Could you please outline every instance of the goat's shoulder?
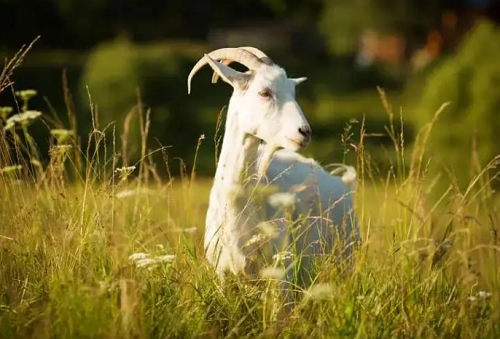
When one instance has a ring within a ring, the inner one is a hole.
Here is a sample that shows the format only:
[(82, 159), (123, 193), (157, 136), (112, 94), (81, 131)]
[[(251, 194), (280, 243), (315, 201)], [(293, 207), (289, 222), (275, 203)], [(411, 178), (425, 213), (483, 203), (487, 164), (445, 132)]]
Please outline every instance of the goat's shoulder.
[(297, 185), (304, 185), (310, 188), (318, 189), (322, 195), (340, 195), (345, 193), (348, 188), (339, 176), (334, 176), (329, 173), (317, 162), (314, 159), (305, 157), (298, 153), (286, 150), (280, 150), (275, 153), (273, 158), (266, 174), (271, 181), (275, 181), (283, 189), (287, 189)]

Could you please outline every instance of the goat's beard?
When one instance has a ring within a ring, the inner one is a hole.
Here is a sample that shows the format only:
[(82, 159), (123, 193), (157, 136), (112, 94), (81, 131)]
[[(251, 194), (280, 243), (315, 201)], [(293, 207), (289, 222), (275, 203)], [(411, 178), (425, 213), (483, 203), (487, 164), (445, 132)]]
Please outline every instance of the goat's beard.
[(268, 169), (274, 154), (279, 148), (278, 146), (273, 145), (265, 143), (262, 143), (260, 147), (258, 147), (262, 150), (259, 152), (260, 160), (258, 164), (257, 175), (257, 183), (260, 183), (262, 179), (266, 174), (267, 169)]

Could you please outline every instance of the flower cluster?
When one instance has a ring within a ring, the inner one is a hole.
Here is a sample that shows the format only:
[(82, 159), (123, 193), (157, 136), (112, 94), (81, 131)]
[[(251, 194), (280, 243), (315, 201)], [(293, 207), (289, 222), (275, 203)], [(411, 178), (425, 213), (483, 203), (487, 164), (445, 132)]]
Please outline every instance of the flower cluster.
[(492, 295), (492, 293), (480, 290), (477, 294), (476, 296), (471, 295), (466, 299), (468, 300), (472, 302), (473, 302), (479, 299), (486, 299), (491, 297)]
[(155, 256), (152, 256), (146, 253), (140, 252), (133, 254), (129, 256), (129, 261), (135, 264), (136, 267), (141, 268), (146, 268), (151, 270), (165, 263), (169, 263), (173, 262), (176, 256), (172, 254)]
[(16, 114), (7, 119), (4, 128), (4, 130), (8, 130), (13, 128), (17, 123), (17, 125), (21, 125), (22, 127), (26, 127), (30, 124), (36, 119), (41, 116), (41, 112), (35, 111), (27, 111), (23, 113)]

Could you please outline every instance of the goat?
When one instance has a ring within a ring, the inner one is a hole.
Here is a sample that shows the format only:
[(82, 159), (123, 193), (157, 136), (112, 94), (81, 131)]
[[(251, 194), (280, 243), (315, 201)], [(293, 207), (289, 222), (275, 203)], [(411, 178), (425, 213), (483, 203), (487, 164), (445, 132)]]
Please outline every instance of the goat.
[[(292, 245), (296, 250), (296, 256), (301, 255), (300, 278), (305, 285), (309, 282), (307, 276), (314, 257), (335, 252), (334, 243), (344, 243), (342, 254), (349, 257), (353, 245), (359, 240), (359, 231), (351, 194), (356, 173), (352, 167), (344, 177), (332, 176), (312, 159), (306, 158), (295, 152), (311, 143), (311, 128), (295, 98), (295, 87), (308, 78), (288, 78), (286, 72), (261, 51), (252, 47), (221, 48), (204, 55), (192, 69), (188, 77), (188, 95), (191, 91), (192, 77), (207, 63), (214, 71), (213, 84), (220, 77), (234, 89), (229, 103), (224, 135), (207, 211), (204, 243), (207, 261), (214, 266), (222, 281), (224, 271), (256, 275), (264, 263), (271, 263), (283, 253), (292, 252)], [(268, 198), (258, 201), (261, 184), (275, 190)], [(283, 208), (271, 197), (288, 197), (289, 208)], [(228, 66), (232, 62), (237, 62), (248, 68), (248, 72), (239, 72)], [(285, 255), (285, 267), (292, 267), (292, 258)], [(292, 229), (287, 214), (295, 222), (301, 225)], [(292, 280), (292, 270), (287, 269), (286, 280)]]

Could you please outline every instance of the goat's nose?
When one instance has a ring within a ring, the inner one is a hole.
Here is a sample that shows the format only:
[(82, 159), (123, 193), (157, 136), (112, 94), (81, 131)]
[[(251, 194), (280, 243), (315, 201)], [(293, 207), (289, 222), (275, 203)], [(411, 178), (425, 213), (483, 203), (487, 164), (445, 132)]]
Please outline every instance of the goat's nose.
[(311, 128), (308, 126), (303, 126), (298, 129), (298, 130), (301, 135), (307, 138), (310, 138), (312, 133)]

